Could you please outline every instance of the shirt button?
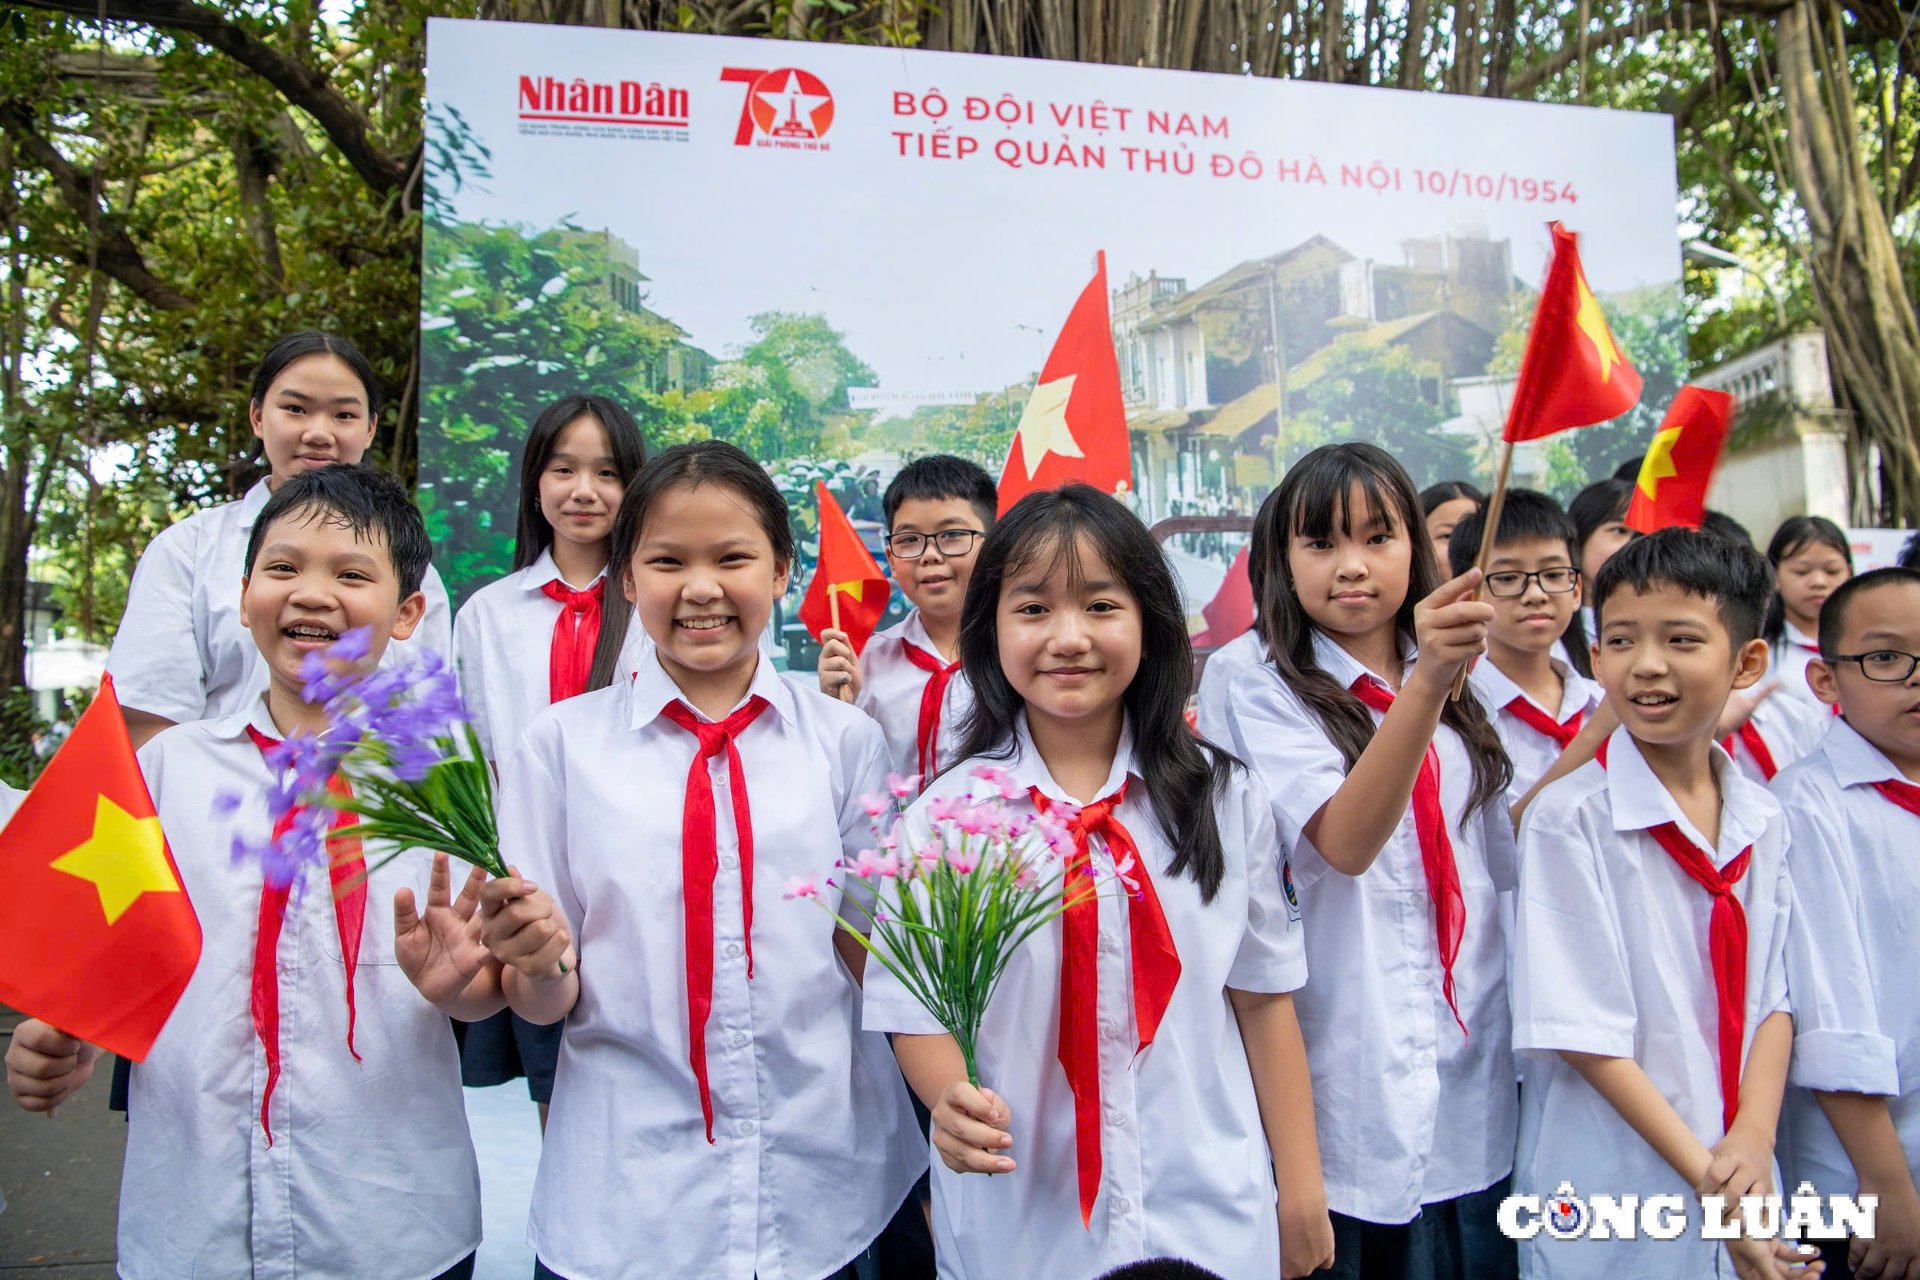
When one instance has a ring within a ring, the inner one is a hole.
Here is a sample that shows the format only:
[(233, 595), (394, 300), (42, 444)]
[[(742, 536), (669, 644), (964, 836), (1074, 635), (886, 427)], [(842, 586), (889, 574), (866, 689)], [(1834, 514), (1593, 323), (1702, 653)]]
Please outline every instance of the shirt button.
[(738, 858), (734, 855), (728, 854), (722, 856), (719, 860), (719, 864), (721, 868), (729, 870), (735, 869), (738, 865)]
[(739, 958), (743, 953), (743, 949), (741, 945), (737, 943), (729, 943), (725, 949), (725, 953), (728, 958)]
[(1111, 933), (1103, 931), (1098, 936), (1097, 946), (1099, 951), (1110, 954), (1117, 951), (1117, 945)]
[(755, 1130), (755, 1126), (753, 1122), (749, 1120), (740, 1120), (736, 1126), (736, 1131), (740, 1137), (751, 1137)]
[(1112, 1020), (1106, 1020), (1101, 1023), (1101, 1031), (1104, 1036), (1110, 1039), (1118, 1039), (1120, 1035), (1120, 1029), (1118, 1023)]
[(733, 1046), (737, 1048), (744, 1048), (750, 1043), (751, 1038), (746, 1032), (734, 1032), (731, 1038)]
[(1121, 1197), (1115, 1203), (1115, 1207), (1118, 1212), (1123, 1215), (1130, 1214), (1133, 1208), (1132, 1203), (1129, 1198)]
[(1110, 1125), (1116, 1128), (1125, 1128), (1127, 1121), (1127, 1117), (1123, 1112), (1116, 1110), (1109, 1110), (1107, 1117)]

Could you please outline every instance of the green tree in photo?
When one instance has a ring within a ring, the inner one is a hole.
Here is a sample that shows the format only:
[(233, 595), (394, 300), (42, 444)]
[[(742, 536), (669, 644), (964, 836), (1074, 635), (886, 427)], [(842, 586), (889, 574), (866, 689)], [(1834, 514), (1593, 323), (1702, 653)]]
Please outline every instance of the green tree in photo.
[(1446, 416), (1423, 392), (1422, 380), (1433, 376), (1431, 369), (1405, 348), (1342, 340), (1329, 351), (1327, 370), (1306, 389), (1302, 427), (1319, 440), (1361, 439), (1373, 442), (1394, 455), (1420, 486), (1473, 471), (1472, 442), (1439, 429)]

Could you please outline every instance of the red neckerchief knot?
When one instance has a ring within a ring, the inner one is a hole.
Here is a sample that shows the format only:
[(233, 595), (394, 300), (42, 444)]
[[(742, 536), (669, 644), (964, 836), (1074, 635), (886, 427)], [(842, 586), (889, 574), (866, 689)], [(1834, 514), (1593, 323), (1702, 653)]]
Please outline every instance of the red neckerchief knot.
[[(1090, 837), (1099, 835), (1113, 863), (1137, 887), (1127, 909), (1137, 1054), (1151, 1045), (1180, 976), (1181, 965), (1166, 918), (1131, 833), (1113, 814), (1127, 793), (1125, 783), (1111, 795), (1080, 809), (1066, 825), (1074, 845), (1063, 875), (1063, 898), (1070, 903), (1063, 914), (1058, 1055), (1074, 1098), (1078, 1187), (1083, 1224), (1088, 1230), (1102, 1172), (1098, 997), (1098, 906), (1090, 860)], [(1029, 793), (1039, 813), (1047, 815), (1054, 803), (1036, 786)]]
[[(1466, 916), (1462, 886), (1442, 807), (1439, 759), (1435, 746), (1429, 742), (1414, 784), (1410, 800), (1426, 883), (1434, 909), (1438, 960), (1442, 966), (1442, 993), (1464, 1036), (1467, 1032), (1458, 1004), (1453, 970), (1464, 936)], [(1385, 715), (1396, 696), (1375, 678), (1365, 674), (1354, 681), (1350, 690), (1368, 707)]]
[(678, 699), (666, 706), (661, 714), (699, 739), (686, 784), (682, 829), (682, 853), (685, 955), (689, 1011), (690, 1057), (709, 1144), (713, 1143), (713, 1113), (706, 1052), (706, 1026), (711, 1012), (714, 962), (713, 912), (718, 860), (717, 814), (708, 761), (725, 750), (740, 864), (747, 978), (753, 977), (752, 927), (753, 907), (753, 840), (748, 793), (736, 737), (771, 704), (757, 694), (720, 722), (703, 721)]
[(558, 578), (549, 581), (540, 588), (545, 596), (562, 605), (552, 633), (549, 663), (550, 702), (558, 702), (585, 692), (600, 631), (606, 580), (604, 575), (585, 591), (574, 590)]
[[(260, 1121), (269, 1146), (274, 1143), (268, 1108), (281, 1071), (277, 950), (292, 886), (262, 885), (251, 975), (250, 1017), (266, 1058), (267, 1076), (262, 1095)], [(330, 884), (344, 971), (344, 986), (348, 1017), (347, 1047), (357, 1062), (361, 1059), (352, 1041), (356, 1022), (355, 981), (367, 903), (366, 866), (357, 837), (328, 835), (326, 843)], [(282, 744), (250, 724), (246, 733), (263, 755)], [(272, 839), (281, 839), (301, 814), (302, 806), (296, 806), (274, 824)], [(344, 775), (336, 772), (327, 782), (330, 793), (350, 798), (353, 792)], [(358, 823), (357, 814), (337, 809), (330, 820), (330, 832)]]
[(935, 655), (902, 638), (903, 651), (911, 663), (929, 674), (922, 693), (916, 735), (918, 772), (924, 788), (939, 769), (938, 740), (941, 710), (948, 685), (961, 666), (960, 662), (945, 663)]

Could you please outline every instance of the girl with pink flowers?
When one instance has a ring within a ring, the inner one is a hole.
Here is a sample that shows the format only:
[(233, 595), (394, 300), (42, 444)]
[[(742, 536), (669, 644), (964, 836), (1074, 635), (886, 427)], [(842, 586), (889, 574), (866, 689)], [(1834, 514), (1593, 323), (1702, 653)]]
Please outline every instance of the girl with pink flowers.
[(958, 646), (977, 699), (956, 765), (935, 779), (905, 817), (907, 837), (989, 795), (1052, 832), (1071, 874), (1086, 868), (1104, 888), (1040, 929), (1011, 958), (980, 1027), (975, 1088), (958, 1045), (881, 965), (868, 968), (864, 1025), (889, 1032), (905, 1076), (933, 1113), (935, 1246), (942, 1278), (1001, 1276), (1018, 1257), (1022, 1274), (1088, 1280), (1142, 1259), (1176, 1255), (1231, 1277), (1303, 1276), (1333, 1259), (1306, 1060), (1290, 994), (1307, 980), (1302, 939), (1264, 789), (1228, 754), (1191, 734), (1182, 716), (1192, 666), (1183, 612), (1168, 565), (1144, 525), (1118, 501), (1082, 484), (1025, 498), (988, 533), (972, 575)]

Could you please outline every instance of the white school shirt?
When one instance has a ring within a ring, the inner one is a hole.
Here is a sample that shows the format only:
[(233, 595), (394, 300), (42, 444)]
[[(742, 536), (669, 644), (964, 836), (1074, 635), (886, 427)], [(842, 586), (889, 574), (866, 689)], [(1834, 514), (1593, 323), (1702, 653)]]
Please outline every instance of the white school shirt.
[(1811, 1089), (1885, 1095), (1910, 1168), (1920, 1169), (1920, 988), (1914, 981), (1913, 919), (1920, 906), (1920, 818), (1897, 806), (1871, 786), (1880, 780), (1907, 780), (1888, 758), (1844, 721), (1836, 721), (1819, 750), (1778, 776), (1774, 785), (1792, 834), (1788, 865), (1795, 897), (1786, 954), (1796, 1031), (1779, 1147), (1787, 1191), (1805, 1178), (1823, 1194), (1852, 1194), (1859, 1184), (1849, 1159)]
[(0, 828), (4, 826), (23, 801), (26, 793), (0, 781)]
[[(981, 1082), (1009, 1100), (1017, 1170), (1005, 1176), (960, 1175), (934, 1159), (932, 1225), (941, 1280), (990, 1280), (1014, 1274), (1060, 1280), (1090, 1280), (1124, 1264), (1164, 1255), (1193, 1261), (1231, 1278), (1279, 1275), (1279, 1244), (1273, 1175), (1244, 1046), (1226, 988), (1270, 994), (1298, 990), (1308, 977), (1301, 929), (1282, 888), (1280, 853), (1263, 787), (1239, 769), (1215, 806), (1227, 871), (1213, 902), (1203, 904), (1195, 881), (1169, 872), (1172, 854), (1138, 774), (1129, 731), (1124, 734), (1098, 799), (1129, 783), (1126, 799), (1113, 811), (1132, 836), (1162, 906), (1182, 969), (1152, 1045), (1136, 1057), (1126, 896), (1109, 886), (1097, 900), (1102, 1176), (1089, 1230), (1080, 1218), (1074, 1098), (1058, 1058), (1062, 923), (1050, 922), (1014, 952), (984, 1016), (978, 1051)], [(976, 764), (998, 764), (1018, 788), (1037, 786), (1053, 800), (1068, 800), (1033, 747), (1021, 714), (1010, 761), (972, 759), (942, 775), (908, 812), (906, 830), (924, 832), (934, 796), (987, 792), (968, 772)], [(869, 964), (865, 1024), (873, 1030), (938, 1035), (943, 1029), (883, 966)], [(1094, 840), (1089, 855), (1102, 871), (1112, 867), (1102, 841)], [(1008, 803), (1013, 813), (1033, 813), (1030, 799)]]
[[(1406, 1223), (1425, 1205), (1486, 1189), (1511, 1170), (1515, 1118), (1514, 1063), (1508, 1043), (1507, 944), (1496, 891), (1513, 886), (1513, 840), (1507, 806), (1498, 799), (1467, 815), (1473, 773), (1461, 738), (1445, 725), (1436, 730), (1443, 807), (1465, 903), (1465, 929), (1454, 968), (1457, 1001), (1469, 1033), (1464, 1038), (1444, 997), (1434, 918), (1410, 805), (1370, 869), (1358, 878), (1333, 871), (1301, 831), (1346, 780), (1346, 765), (1315, 716), (1267, 663), (1243, 668), (1230, 684), (1231, 747), (1265, 784), (1307, 921), (1306, 951), (1314, 979), (1295, 1000), (1310, 1061), (1328, 1205), (1337, 1212), (1376, 1223)], [(1346, 688), (1367, 670), (1318, 631), (1313, 640), (1316, 664)]]
[(1265, 639), (1255, 627), (1232, 639), (1209, 655), (1195, 694), (1196, 727), (1201, 736), (1224, 747), (1230, 744), (1231, 734), (1227, 719), (1230, 687), (1233, 677), (1245, 667), (1265, 662), (1267, 656)]
[(572, 1280), (698, 1276), (715, 1280), (815, 1280), (844, 1266), (878, 1235), (926, 1166), (925, 1148), (885, 1037), (860, 1031), (859, 990), (832, 948), (833, 920), (813, 901), (782, 899), (788, 878), (832, 875), (835, 859), (873, 843), (862, 797), (885, 790), (885, 751), (878, 729), (854, 708), (783, 679), (762, 659), (748, 691), (771, 704), (737, 738), (752, 812), (754, 977), (747, 979), (739, 855), (724, 749), (711, 760), (720, 866), (714, 884), (712, 1010), (705, 1030), (715, 1143), (708, 1143), (690, 1056), (680, 834), (695, 736), (660, 714), (681, 695), (655, 656), (631, 680), (555, 704), (536, 717), (503, 768), (502, 850), (555, 897), (579, 948), (580, 996), (566, 1019), (527, 1237), (540, 1260)]
[(1819, 656), (1817, 638), (1803, 632), (1788, 620), (1784, 625), (1784, 639), (1770, 648), (1770, 675), (1784, 683), (1780, 692), (1829, 715), (1827, 704), (1819, 700), (1806, 680), (1806, 667)]
[[(1515, 1193), (1550, 1196), (1566, 1181), (1581, 1195), (1675, 1194), (1687, 1208), (1687, 1229), (1678, 1240), (1558, 1240), (1544, 1234), (1521, 1244), (1521, 1274), (1529, 1280), (1650, 1280), (1734, 1274), (1723, 1243), (1701, 1237), (1701, 1209), (1692, 1189), (1559, 1054), (1560, 1050), (1634, 1059), (1699, 1140), (1709, 1148), (1724, 1136), (1718, 1053), (1718, 1015), (1709, 946), (1712, 899), (1645, 830), (1670, 820), (1702, 851), (1709, 846), (1649, 768), (1629, 733), (1617, 729), (1608, 741), (1608, 764), (1591, 762), (1542, 791), (1523, 817), (1514, 986), (1514, 1047), (1529, 1056), (1513, 1185)], [(1736, 887), (1749, 930), (1743, 1064), (1759, 1023), (1788, 1006), (1785, 955), (1790, 893), (1786, 871), (1787, 827), (1773, 795), (1741, 776), (1716, 745), (1711, 756), (1722, 786), (1721, 832), (1711, 860), (1721, 867), (1752, 845), (1749, 868)]]
[[(1777, 769), (1782, 771), (1818, 748), (1836, 717), (1826, 704), (1815, 701), (1811, 703), (1787, 696), (1783, 688), (1761, 701), (1749, 719), (1768, 747)], [(1771, 784), (1750, 753), (1736, 737), (1732, 756), (1742, 775), (1764, 787)]]
[[(136, 563), (121, 623), (116, 631), (107, 661), (121, 705), (181, 722), (220, 718), (249, 709), (268, 686), (268, 671), (249, 632), (239, 621), (246, 546), (254, 521), (271, 496), (264, 478), (238, 500), (202, 511), (168, 526), (150, 542)], [(447, 655), (451, 642), (451, 612), (446, 591), (437, 572), (429, 564), (422, 584), (427, 610), (411, 638), (389, 644), (383, 663), (398, 661), (423, 648)]]
[[(425, 852), (407, 851), (371, 873), (356, 978), (355, 1061), (349, 1051), (341, 946), (326, 877), (313, 872), (288, 904), (278, 948), (281, 1068), (271, 1099), (272, 1147), (259, 1123), (267, 1061), (251, 1021), (250, 996), (262, 877), (258, 862), (233, 860), (233, 836), (263, 841), (271, 829), (263, 797), (274, 777), (246, 731), (250, 723), (274, 738), (281, 737), (260, 698), (246, 712), (166, 729), (137, 755), (202, 932), (202, 953), (192, 978), (146, 1060), (133, 1068), (118, 1226), (118, 1274), (128, 1280), (174, 1280), (186, 1276), (374, 1276), (429, 1280), (474, 1251), (481, 1238), (479, 1178), (465, 1115), (457, 1051), (446, 1016), (417, 993), (395, 960), (391, 902), (402, 884), (424, 902), (432, 865)], [(244, 798), (233, 817), (216, 815), (213, 801), (224, 792)]]
[[(926, 631), (917, 607), (898, 623), (873, 634), (860, 655), (862, 689), (854, 704), (878, 723), (885, 739), (890, 770), (904, 777), (919, 773), (918, 725), (923, 694), (931, 673), (913, 664), (902, 647), (908, 642), (945, 663)], [(963, 669), (950, 679), (942, 701), (936, 747), (942, 763), (952, 760), (959, 747), (964, 725), (973, 705), (972, 689)]]
[(1475, 665), (1468, 680), (1487, 713), (1513, 765), (1513, 778), (1508, 795), (1517, 803), (1559, 759), (1562, 749), (1554, 740), (1523, 721), (1506, 707), (1516, 698), (1521, 698), (1562, 724), (1578, 713), (1585, 720), (1604, 699), (1604, 693), (1599, 684), (1582, 676), (1559, 658), (1553, 658), (1553, 667), (1564, 683), (1559, 708), (1545, 708), (1487, 658), (1483, 657)]
[[(518, 742), (528, 723), (550, 704), (550, 674), (553, 634), (564, 605), (544, 594), (546, 583), (558, 581), (565, 585), (548, 549), (531, 564), (479, 589), (462, 607), (454, 620), (453, 647), (461, 694), (487, 759), (499, 764)], [(629, 679), (650, 652), (651, 644), (636, 617), (630, 616), (615, 683)], [(632, 609), (615, 584), (609, 583), (602, 605), (602, 623), (614, 610)], [(605, 579), (604, 570), (594, 581)]]

